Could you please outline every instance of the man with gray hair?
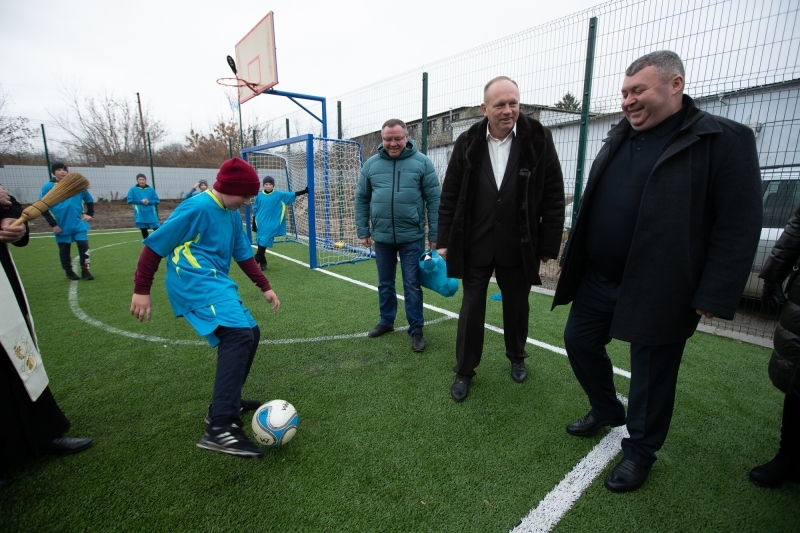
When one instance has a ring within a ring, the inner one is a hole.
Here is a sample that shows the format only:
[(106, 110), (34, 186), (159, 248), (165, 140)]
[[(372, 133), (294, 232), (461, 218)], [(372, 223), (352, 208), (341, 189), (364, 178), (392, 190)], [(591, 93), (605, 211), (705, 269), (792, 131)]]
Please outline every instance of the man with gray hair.
[[(690, 97), (684, 94), (684, 70), (680, 58), (672, 51), (657, 51), (635, 60), (626, 71), (621, 90), (623, 118), (610, 132), (592, 166), (573, 228), (561, 259), (560, 276), (552, 307), (573, 302), (563, 336), (570, 364), (589, 401), (591, 411), (565, 428), (570, 435), (589, 437), (608, 426), (627, 425), (629, 436), (622, 440), (623, 459), (609, 472), (604, 485), (613, 492), (633, 491), (644, 483), (668, 432), (673, 411), (679, 367), (687, 339), (692, 336), (701, 316), (731, 319), (735, 313), (756, 251), (762, 215), (759, 164), (753, 132), (744, 125), (700, 111)], [(627, 415), (614, 387), (613, 366), (604, 347), (614, 338), (630, 343), (630, 386)]]

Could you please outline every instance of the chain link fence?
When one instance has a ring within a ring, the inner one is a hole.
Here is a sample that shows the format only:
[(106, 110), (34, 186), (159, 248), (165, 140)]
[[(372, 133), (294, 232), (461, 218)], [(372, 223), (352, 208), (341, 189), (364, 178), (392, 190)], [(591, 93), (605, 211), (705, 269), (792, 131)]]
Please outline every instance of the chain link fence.
[[(736, 321), (704, 320), (701, 327), (712, 332), (722, 330), (765, 339), (771, 338), (775, 317), (762, 314), (758, 300), (760, 267), (800, 197), (800, 117), (797, 112), (800, 83), (800, 25), (797, 1), (725, 0), (685, 0), (667, 3), (645, 0), (621, 0), (607, 3), (419, 67), (328, 100), (329, 132), (341, 129), (344, 138), (361, 141), (365, 159), (374, 154), (380, 142), (380, 125), (389, 118), (400, 118), (409, 125), (410, 135), (421, 145), (426, 140), (427, 152), (442, 180), (456, 136), (483, 117), (480, 108), (485, 82), (499, 75), (509, 76), (519, 84), (522, 110), (552, 129), (564, 173), (568, 203), (575, 193), (578, 163), (588, 169), (608, 132), (621, 118), (620, 89), (626, 67), (638, 57), (665, 48), (677, 52), (684, 60), (686, 71), (686, 93), (694, 98), (701, 109), (749, 125), (756, 135), (764, 183), (765, 210), (770, 210), (769, 228), (765, 228)], [(581, 109), (583, 105), (590, 19), (598, 19), (591, 78), (588, 136), (584, 161), (578, 162)], [(274, 119), (281, 123), (288, 118), (298, 130), (319, 133), (319, 123), (311, 121), (305, 113), (299, 111)], [(556, 264), (543, 265), (544, 289), (554, 289)], [(422, 139), (423, 108), (427, 110), (428, 138)], [(341, 122), (337, 116), (337, 102), (341, 107)], [(566, 209), (569, 218), (573, 211), (571, 203)]]

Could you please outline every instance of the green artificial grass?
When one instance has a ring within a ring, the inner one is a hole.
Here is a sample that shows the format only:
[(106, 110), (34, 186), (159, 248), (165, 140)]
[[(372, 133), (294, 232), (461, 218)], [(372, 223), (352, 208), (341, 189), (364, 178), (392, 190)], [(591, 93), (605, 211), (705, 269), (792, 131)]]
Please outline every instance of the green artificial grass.
[[(405, 330), (369, 340), (365, 334), (378, 320), (377, 292), (270, 255), (267, 274), (283, 306), (273, 313), (259, 291), (233, 266), (242, 297), (261, 327), (263, 341), (243, 393), (245, 398), (288, 400), (299, 410), (299, 432), (286, 447), (267, 451), (261, 460), (244, 460), (196, 448), (212, 386), (216, 355), (182, 319), (174, 318), (163, 288), (163, 262), (153, 290), (153, 321), (141, 325), (129, 313), (133, 273), (141, 246), (138, 232), (100, 232), (91, 235), (93, 282), (66, 282), (52, 237), (34, 238), (26, 249), (13, 249), (31, 304), (44, 361), (56, 399), (73, 424), (68, 435), (93, 437), (95, 446), (75, 456), (42, 458), (8, 466), (16, 482), (0, 493), (0, 528), (4, 531), (296, 531), (300, 532), (447, 531), (501, 532), (513, 529), (604, 436), (580, 439), (565, 434), (564, 426), (587, 412), (589, 405), (564, 356), (529, 345), (529, 378), (523, 385), (512, 382), (501, 335), (487, 330), (483, 360), (466, 401), (457, 405), (448, 395), (453, 375), (456, 320), (426, 308), (426, 352), (413, 353)], [(636, 492), (620, 495), (607, 491), (601, 483), (615, 458), (556, 525), (553, 531), (718, 531), (789, 532), (798, 530), (800, 485), (788, 485), (779, 491), (757, 488), (746, 479), (749, 469), (772, 458), (778, 447), (782, 395), (770, 385), (766, 372), (768, 349), (699, 333), (688, 342), (680, 375), (675, 413), (668, 439), (646, 484)], [(567, 308), (550, 311), (551, 298), (532, 293), (530, 337), (560, 347)], [(331, 267), (324, 270), (372, 285), (378, 281), (373, 261)], [(462, 293), (447, 299), (425, 291), (425, 303), (458, 313)], [(608, 350), (616, 367), (629, 369), (627, 344), (613, 341)], [(277, 244), (273, 251), (306, 262), (309, 250), (298, 244)], [(489, 300), (486, 323), (502, 328), (501, 302)], [(158, 342), (121, 335), (115, 330), (168, 340)], [(619, 392), (627, 395), (628, 379), (616, 377)], [(88, 323), (75, 315), (78, 308), (99, 326)], [(396, 326), (406, 325), (401, 301)], [(70, 286), (78, 290), (71, 304)]]

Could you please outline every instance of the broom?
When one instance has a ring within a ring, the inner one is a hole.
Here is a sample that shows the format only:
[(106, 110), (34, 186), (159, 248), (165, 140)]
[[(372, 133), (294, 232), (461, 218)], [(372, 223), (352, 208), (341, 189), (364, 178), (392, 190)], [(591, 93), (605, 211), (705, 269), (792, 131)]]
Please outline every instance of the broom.
[(35, 219), (39, 217), (53, 206), (89, 188), (90, 183), (86, 177), (79, 173), (75, 172), (70, 172), (61, 180), (42, 198), (24, 209), (21, 216), (11, 224), (11, 227), (18, 226), (28, 221)]

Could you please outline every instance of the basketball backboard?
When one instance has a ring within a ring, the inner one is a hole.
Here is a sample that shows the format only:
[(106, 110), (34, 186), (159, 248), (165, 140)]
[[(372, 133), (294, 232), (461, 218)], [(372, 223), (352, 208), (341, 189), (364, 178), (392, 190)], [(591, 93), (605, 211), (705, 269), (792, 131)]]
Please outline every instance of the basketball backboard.
[(274, 29), (273, 12), (271, 11), (240, 40), (235, 47), (236, 63), (238, 70), (237, 77), (245, 80), (257, 87), (257, 92), (246, 86), (239, 86), (239, 102), (243, 103), (278, 83)]

